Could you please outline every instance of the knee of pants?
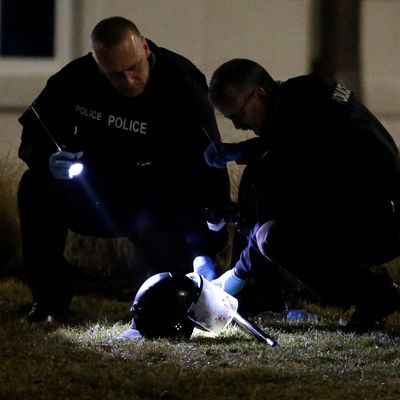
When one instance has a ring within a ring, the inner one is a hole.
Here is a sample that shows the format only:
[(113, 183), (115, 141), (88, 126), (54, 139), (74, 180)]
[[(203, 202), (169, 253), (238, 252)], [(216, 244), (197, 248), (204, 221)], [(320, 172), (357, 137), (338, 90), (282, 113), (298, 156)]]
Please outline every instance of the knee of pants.
[(296, 219), (295, 220), (281, 219), (275, 219), (267, 222), (260, 226), (256, 233), (256, 237), (257, 245), (262, 254), (268, 258), (289, 260), (300, 259), (319, 258), (331, 254), (338, 247), (334, 244), (341, 238), (337, 235), (335, 238), (333, 234), (328, 232), (326, 228), (320, 230), (320, 226), (312, 221)]
[(48, 175), (35, 173), (31, 170), (27, 170), (23, 175), (18, 186), (18, 204), (20, 212), (24, 213), (27, 210), (41, 209), (48, 211), (57, 208), (61, 203), (61, 198), (58, 191), (56, 190), (56, 186)]
[(286, 266), (298, 264), (299, 262), (309, 258), (309, 255), (307, 255), (310, 250), (307, 244), (310, 238), (308, 233), (299, 228), (297, 225), (290, 222), (275, 219), (267, 222), (260, 226), (256, 233), (256, 241), (259, 251), (270, 261), (279, 265)]
[(256, 241), (259, 251), (265, 256), (269, 258), (270, 254), (270, 249), (279, 246), (279, 240), (277, 240), (277, 234), (279, 223), (277, 220), (270, 220), (259, 227), (256, 233)]

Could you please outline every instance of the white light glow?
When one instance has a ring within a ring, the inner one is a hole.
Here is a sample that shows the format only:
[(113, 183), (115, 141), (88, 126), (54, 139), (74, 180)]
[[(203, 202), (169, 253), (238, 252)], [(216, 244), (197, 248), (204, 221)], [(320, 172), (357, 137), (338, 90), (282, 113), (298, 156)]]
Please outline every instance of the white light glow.
[(83, 164), (81, 163), (74, 163), (69, 169), (69, 177), (72, 178), (75, 176), (79, 175), (82, 172), (83, 168)]

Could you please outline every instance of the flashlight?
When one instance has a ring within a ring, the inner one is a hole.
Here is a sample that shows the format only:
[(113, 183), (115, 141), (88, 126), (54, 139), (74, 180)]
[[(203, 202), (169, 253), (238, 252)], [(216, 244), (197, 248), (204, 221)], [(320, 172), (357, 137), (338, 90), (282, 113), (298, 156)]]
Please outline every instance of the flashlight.
[[(50, 139), (60, 153), (62, 150), (60, 146), (58, 144), (53, 135), (52, 135), (47, 127), (37, 112), (34, 106), (32, 105), (31, 104), (30, 108), (35, 115)], [(79, 176), (83, 169), (83, 165), (84, 164), (76, 162), (78, 163), (74, 163), (69, 167), (68, 174), (70, 179), (71, 179), (75, 176)]]
[(69, 175), (69, 176), (71, 179), (75, 176), (76, 176), (80, 175), (83, 169), (83, 164), (81, 163), (76, 163), (72, 164), (68, 171)]
[(81, 163), (75, 163), (71, 165), (68, 172), (71, 179), (75, 176), (79, 175), (82, 172), (83, 168), (83, 164)]

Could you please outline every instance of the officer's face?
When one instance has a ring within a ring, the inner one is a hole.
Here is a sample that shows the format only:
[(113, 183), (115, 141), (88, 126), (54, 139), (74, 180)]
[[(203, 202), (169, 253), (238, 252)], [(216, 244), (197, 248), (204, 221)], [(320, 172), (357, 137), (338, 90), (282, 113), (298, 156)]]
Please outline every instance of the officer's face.
[(147, 84), (149, 77), (149, 64), (147, 59), (150, 55), (150, 51), (145, 39), (136, 36), (129, 32), (121, 43), (111, 47), (107, 47), (101, 44), (97, 43), (92, 44), (94, 56), (101, 72), (105, 75), (115, 89), (124, 96), (133, 97), (139, 96), (144, 90)]
[(265, 99), (263, 89), (261, 88), (254, 88), (242, 96), (224, 98), (216, 107), (224, 116), (232, 121), (236, 129), (245, 130), (252, 130), (257, 134), (258, 134), (263, 124), (265, 113)]

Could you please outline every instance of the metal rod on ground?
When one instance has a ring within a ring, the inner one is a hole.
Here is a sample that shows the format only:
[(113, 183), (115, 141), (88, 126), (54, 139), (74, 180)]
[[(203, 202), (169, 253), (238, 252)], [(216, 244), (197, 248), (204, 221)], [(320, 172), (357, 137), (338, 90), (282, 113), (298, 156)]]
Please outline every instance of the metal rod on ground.
[(30, 108), (33, 112), (48, 135), (49, 137), (55, 145), (58, 151), (62, 151), (61, 147), (58, 144), (41, 118), (37, 112), (33, 105), (31, 105)]
[(278, 342), (270, 336), (260, 328), (258, 326), (242, 317), (239, 313), (236, 312), (233, 317), (233, 319), (238, 325), (247, 330), (251, 332), (259, 341), (272, 347), (278, 346)]

